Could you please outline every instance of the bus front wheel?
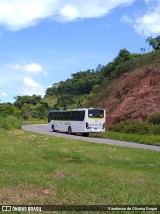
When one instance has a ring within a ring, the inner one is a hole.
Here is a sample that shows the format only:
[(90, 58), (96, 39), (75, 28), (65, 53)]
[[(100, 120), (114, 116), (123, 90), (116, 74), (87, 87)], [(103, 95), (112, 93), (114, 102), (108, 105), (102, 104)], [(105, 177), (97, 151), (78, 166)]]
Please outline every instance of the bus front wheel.
[(70, 134), (71, 135), (72, 133), (72, 129), (69, 125), (68, 130), (68, 134)]

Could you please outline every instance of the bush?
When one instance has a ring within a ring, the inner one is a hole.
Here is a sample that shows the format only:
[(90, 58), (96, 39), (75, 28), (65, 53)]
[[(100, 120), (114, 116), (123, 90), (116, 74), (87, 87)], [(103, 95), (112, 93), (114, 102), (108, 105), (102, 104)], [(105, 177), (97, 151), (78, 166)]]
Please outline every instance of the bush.
[(160, 125), (160, 113), (159, 113), (157, 114), (156, 114), (152, 116), (148, 119), (148, 122), (153, 124), (156, 125)]
[(121, 122), (115, 125), (109, 126), (108, 129), (112, 131), (125, 133), (138, 134), (152, 134), (156, 135), (160, 134), (160, 127), (157, 125), (147, 123), (137, 122), (139, 121), (136, 121), (132, 122)]
[(21, 121), (18, 119), (12, 116), (7, 116), (9, 117), (0, 117), (0, 127), (6, 129), (7, 130), (11, 130), (15, 128), (17, 129), (21, 127)]

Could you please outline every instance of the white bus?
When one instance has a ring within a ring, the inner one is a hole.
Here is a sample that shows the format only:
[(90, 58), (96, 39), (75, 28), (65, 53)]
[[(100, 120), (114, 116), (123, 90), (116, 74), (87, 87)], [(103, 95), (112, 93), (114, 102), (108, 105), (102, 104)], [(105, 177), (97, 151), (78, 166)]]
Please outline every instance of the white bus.
[(49, 127), (52, 131), (56, 131), (65, 132), (69, 134), (76, 133), (80, 133), (84, 136), (88, 136), (90, 132), (96, 133), (101, 132), (105, 132), (105, 111), (104, 109), (92, 108), (83, 108), (83, 109), (63, 110), (53, 110), (49, 111), (48, 119), (48, 123)]

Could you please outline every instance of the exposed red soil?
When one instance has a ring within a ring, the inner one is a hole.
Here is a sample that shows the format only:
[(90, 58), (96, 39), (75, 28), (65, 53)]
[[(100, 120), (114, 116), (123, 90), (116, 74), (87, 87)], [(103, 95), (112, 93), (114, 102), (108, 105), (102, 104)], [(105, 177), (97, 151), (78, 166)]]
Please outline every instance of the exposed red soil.
[(144, 72), (138, 70), (129, 74), (125, 74), (121, 79), (116, 82), (116, 86), (114, 86), (114, 93), (110, 96), (102, 101), (101, 106), (106, 109), (106, 112), (108, 112), (107, 119), (107, 124), (109, 125), (114, 124), (121, 121), (125, 119), (131, 120), (135, 120), (144, 121), (150, 116), (160, 112), (160, 72), (151, 69)]

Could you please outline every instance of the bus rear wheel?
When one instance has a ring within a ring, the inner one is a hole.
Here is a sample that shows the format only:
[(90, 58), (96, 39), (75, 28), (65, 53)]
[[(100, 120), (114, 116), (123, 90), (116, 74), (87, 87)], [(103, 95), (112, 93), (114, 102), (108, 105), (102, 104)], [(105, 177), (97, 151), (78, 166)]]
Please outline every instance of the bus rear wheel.
[(89, 136), (89, 133), (82, 133), (82, 136), (87, 137)]
[(52, 127), (52, 131), (55, 132), (55, 129), (53, 124)]
[(71, 135), (72, 133), (72, 129), (69, 125), (68, 130), (68, 134), (70, 134)]

